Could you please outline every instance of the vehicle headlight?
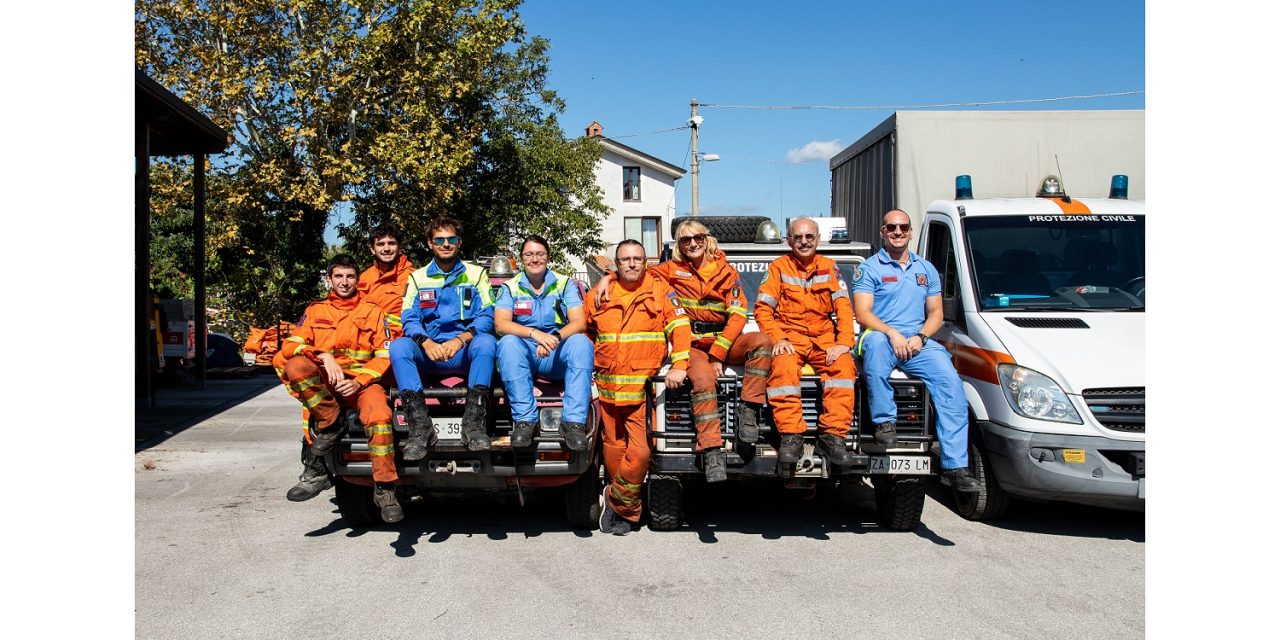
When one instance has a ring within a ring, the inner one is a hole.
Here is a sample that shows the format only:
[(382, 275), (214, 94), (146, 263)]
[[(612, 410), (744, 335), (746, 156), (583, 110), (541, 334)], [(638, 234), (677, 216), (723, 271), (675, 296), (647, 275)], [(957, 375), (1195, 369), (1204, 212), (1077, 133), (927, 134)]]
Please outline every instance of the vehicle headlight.
[(554, 432), (559, 430), (562, 414), (562, 407), (547, 407), (539, 410), (539, 416), (540, 430), (543, 432)]
[(1042, 420), (1080, 424), (1084, 423), (1071, 403), (1057, 383), (1047, 376), (1033, 370), (1013, 364), (1000, 364), (997, 369), (1000, 382), (1006, 398), (1015, 412), (1025, 417)]

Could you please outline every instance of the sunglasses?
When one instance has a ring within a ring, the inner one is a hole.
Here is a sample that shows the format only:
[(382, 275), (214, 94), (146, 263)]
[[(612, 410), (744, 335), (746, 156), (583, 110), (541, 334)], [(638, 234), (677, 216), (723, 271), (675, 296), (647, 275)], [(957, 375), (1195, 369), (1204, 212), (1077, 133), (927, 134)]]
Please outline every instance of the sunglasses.
[(703, 233), (699, 233), (691, 236), (683, 236), (678, 239), (680, 243), (684, 243), (691, 242), (701, 243), (705, 241), (707, 237), (707, 235)]
[(812, 242), (816, 240), (818, 236), (814, 234), (796, 234), (790, 236), (791, 240), (798, 242)]
[(431, 242), (436, 246), (444, 246), (446, 243), (450, 245), (457, 245), (460, 241), (460, 237), (456, 236), (438, 237), (440, 236), (431, 238)]
[(896, 231), (907, 232), (911, 230), (911, 223), (895, 224), (889, 223), (891, 224), (885, 224), (883, 227), (886, 231), (891, 233)]

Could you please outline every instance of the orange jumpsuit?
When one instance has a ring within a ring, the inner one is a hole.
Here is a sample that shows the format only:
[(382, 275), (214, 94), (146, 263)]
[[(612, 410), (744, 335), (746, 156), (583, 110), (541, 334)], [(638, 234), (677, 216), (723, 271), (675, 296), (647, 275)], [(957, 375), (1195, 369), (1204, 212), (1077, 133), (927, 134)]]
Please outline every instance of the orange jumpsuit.
[[(741, 397), (744, 401), (761, 405), (765, 403), (767, 378), (771, 367), (772, 339), (762, 332), (741, 333), (747, 321), (746, 299), (738, 271), (728, 263), (722, 251), (706, 259), (715, 265), (713, 273), (708, 277), (687, 262), (671, 260), (654, 266), (649, 270), (665, 280), (676, 294), (691, 323), (692, 347), (688, 373), (691, 384), (692, 416), (697, 435), (696, 451), (719, 448), (723, 445), (717, 398), (716, 379), (711, 361), (745, 364)], [(722, 325), (722, 328), (698, 326), (703, 324)]]
[[(851, 354), (843, 354), (830, 365), (826, 365), (826, 349), (836, 345), (854, 346), (853, 312), (848, 288), (833, 260), (817, 254), (807, 268), (791, 253), (773, 260), (759, 289), (754, 309), (758, 325), (775, 341), (788, 340), (796, 353), (775, 355), (768, 381), (767, 398), (773, 409), (773, 421), (781, 434), (802, 434), (806, 429), (801, 403), (800, 370), (806, 362), (820, 375), (823, 411), (819, 419), (819, 432), (845, 438), (851, 426), (854, 404), (854, 383), (856, 370)], [(833, 312), (836, 316), (834, 326), (830, 318)]]
[(650, 452), (646, 421), (645, 382), (661, 368), (670, 341), (672, 368), (687, 369), (689, 362), (690, 337), (689, 322), (674, 293), (661, 279), (646, 272), (638, 288), (630, 296), (616, 280), (610, 284), (608, 302), (599, 308), (591, 295), (586, 302), (587, 333), (595, 343), (595, 377), (602, 405), (603, 455), (609, 486), (606, 495), (609, 505), (618, 515), (632, 522), (638, 522), (642, 511), (641, 487), (649, 468)]
[(357, 284), (358, 293), (363, 299), (380, 307), (385, 313), (388, 326), (391, 330), (390, 341), (404, 334), (400, 316), (408, 275), (414, 271), (413, 265), (404, 254), (398, 256), (397, 260), (391, 269), (384, 273), (380, 272), (376, 263), (360, 274)]
[[(380, 483), (398, 480), (394, 459), (394, 439), (391, 423), (392, 414), (385, 391), (379, 382), (389, 365), (388, 349), (384, 346), (389, 331), (382, 309), (355, 296), (344, 300), (331, 292), (326, 300), (313, 303), (307, 308), (302, 322), (285, 341), (273, 360), (276, 372), (291, 393), (314, 418), (316, 429), (324, 429), (335, 423), (340, 415), (339, 405), (356, 407), (368, 438), (374, 481)], [(326, 381), (320, 361), (320, 352), (328, 352), (334, 355), (346, 378), (353, 379), (362, 387), (353, 396), (340, 396)]]

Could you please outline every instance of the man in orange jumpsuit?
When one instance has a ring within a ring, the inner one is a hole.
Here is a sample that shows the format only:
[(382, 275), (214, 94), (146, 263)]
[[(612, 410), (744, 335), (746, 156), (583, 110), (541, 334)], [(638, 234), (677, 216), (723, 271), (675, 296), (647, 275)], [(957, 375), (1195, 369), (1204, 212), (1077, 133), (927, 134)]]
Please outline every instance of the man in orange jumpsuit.
[(360, 295), (363, 299), (380, 307), (385, 312), (391, 340), (401, 336), (403, 331), (400, 315), (407, 280), (414, 267), (407, 257), (402, 253), (399, 241), (400, 231), (396, 225), (389, 223), (376, 227), (371, 234), (371, 252), (374, 257), (374, 264), (360, 274), (357, 286)]
[(311, 446), (304, 454), (304, 472), (298, 485), (289, 491), (289, 500), (300, 501), (316, 496), (329, 482), (322, 457), (331, 450), (346, 429), (341, 417), (341, 407), (356, 407), (367, 434), (375, 486), (374, 500), (385, 522), (397, 522), (403, 518), (403, 511), (396, 498), (395, 488), (398, 477), (394, 460), (394, 443), (387, 395), (379, 381), (389, 365), (386, 337), (385, 315), (379, 307), (360, 298), (357, 288), (357, 265), (351, 256), (342, 253), (330, 261), (327, 271), (331, 291), (325, 300), (313, 303), (306, 310), (303, 320), (273, 359), (277, 373), (291, 393), (309, 410), (312, 422), (310, 430)]
[[(717, 379), (722, 375), (725, 363), (744, 365), (740, 410), (736, 433), (739, 443), (754, 444), (758, 438), (758, 420), (766, 395), (766, 386), (772, 359), (772, 339), (763, 332), (742, 333), (747, 320), (746, 300), (739, 273), (727, 260), (716, 240), (701, 222), (690, 219), (680, 223), (675, 230), (676, 242), (673, 258), (650, 268), (649, 273), (663, 279), (675, 292), (691, 323), (692, 337), (688, 375), (691, 385), (692, 417), (697, 436), (695, 450), (702, 453), (704, 473), (709, 483), (728, 479), (717, 399)], [(611, 278), (606, 276), (593, 288), (603, 302), (608, 300), (607, 291)]]
[[(781, 440), (778, 456), (779, 469), (800, 459), (806, 426), (802, 412), (800, 370), (807, 362), (820, 376), (823, 396), (817, 447), (832, 465), (844, 465), (849, 458), (844, 441), (851, 426), (854, 403), (855, 366), (850, 351), (854, 344), (853, 310), (848, 289), (834, 261), (816, 253), (819, 237), (816, 222), (800, 217), (792, 222), (787, 236), (792, 252), (772, 261), (759, 289), (754, 309), (758, 326), (774, 340), (772, 367), (768, 383), (767, 395)], [(833, 311), (836, 316), (834, 327), (830, 317)]]
[(664, 381), (668, 386), (679, 387), (684, 383), (689, 362), (690, 338), (689, 322), (674, 292), (660, 279), (646, 272), (644, 247), (632, 239), (619, 244), (615, 252), (618, 279), (610, 286), (608, 303), (598, 304), (591, 298), (586, 303), (588, 334), (595, 342), (595, 378), (599, 391), (602, 409), (603, 453), (608, 484), (602, 492), (602, 507), (599, 525), (602, 532), (626, 536), (634, 527), (642, 514), (641, 487), (649, 469), (650, 451), (646, 421), (645, 382), (659, 371), (671, 343), (671, 366)]

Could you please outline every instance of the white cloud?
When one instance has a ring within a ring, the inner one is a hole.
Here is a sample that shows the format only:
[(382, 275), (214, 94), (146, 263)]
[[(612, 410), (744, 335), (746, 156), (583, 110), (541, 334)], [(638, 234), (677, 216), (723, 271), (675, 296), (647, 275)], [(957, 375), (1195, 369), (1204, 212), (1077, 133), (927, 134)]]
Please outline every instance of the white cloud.
[(789, 163), (804, 163), (818, 161), (825, 162), (845, 148), (840, 139), (834, 139), (827, 141), (812, 141), (800, 148), (788, 150), (785, 161)]

